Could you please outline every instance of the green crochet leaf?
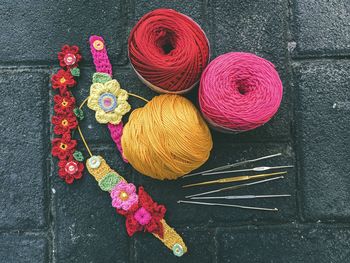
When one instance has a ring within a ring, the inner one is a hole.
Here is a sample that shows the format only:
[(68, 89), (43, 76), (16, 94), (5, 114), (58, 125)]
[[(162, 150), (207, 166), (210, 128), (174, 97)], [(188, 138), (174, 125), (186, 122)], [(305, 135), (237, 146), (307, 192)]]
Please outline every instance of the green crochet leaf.
[(84, 161), (84, 157), (82, 153), (79, 151), (75, 151), (73, 154), (74, 159), (80, 162)]
[(97, 72), (93, 74), (93, 83), (104, 83), (109, 81), (112, 80), (111, 76), (109, 74), (98, 72)]
[(101, 189), (101, 190), (106, 191), (111, 191), (114, 187), (114, 186), (118, 184), (121, 179), (121, 178), (118, 174), (111, 172), (107, 174), (106, 174), (98, 183)]
[(74, 76), (79, 77), (80, 75), (80, 69), (76, 67), (71, 69), (70, 70), (71, 74)]
[(84, 112), (82, 110), (78, 108), (74, 108), (74, 109), (73, 111), (76, 116), (79, 120), (83, 120), (84, 118)]

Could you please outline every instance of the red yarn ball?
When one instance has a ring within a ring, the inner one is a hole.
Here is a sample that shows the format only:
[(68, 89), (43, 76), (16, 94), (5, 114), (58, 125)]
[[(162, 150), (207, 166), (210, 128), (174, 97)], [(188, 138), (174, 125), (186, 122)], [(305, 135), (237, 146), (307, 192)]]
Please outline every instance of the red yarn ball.
[(276, 70), (272, 63), (262, 58), (250, 53), (231, 52), (220, 56), (215, 59), (210, 63), (202, 74), (199, 91), (199, 101), (201, 110), (204, 116), (211, 125), (223, 131), (240, 132), (251, 130), (264, 124), (272, 118), (279, 108), (282, 99), (283, 91), (282, 83)]
[(146, 85), (158, 92), (173, 93), (184, 93), (192, 89), (199, 80), (202, 72), (206, 66), (209, 58), (209, 44), (205, 34), (198, 24), (188, 17), (172, 9), (156, 9), (142, 17), (132, 30), (129, 37), (128, 44), (129, 57), (132, 65), (140, 78)]

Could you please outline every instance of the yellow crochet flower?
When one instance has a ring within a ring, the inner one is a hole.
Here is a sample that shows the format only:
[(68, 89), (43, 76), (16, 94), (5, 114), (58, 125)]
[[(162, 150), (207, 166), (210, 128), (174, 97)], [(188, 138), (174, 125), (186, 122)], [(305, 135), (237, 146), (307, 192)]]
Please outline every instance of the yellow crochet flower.
[(129, 103), (127, 102), (128, 96), (127, 91), (120, 88), (120, 84), (114, 79), (103, 83), (95, 83), (91, 85), (90, 90), (90, 95), (87, 104), (90, 109), (96, 111), (95, 115), (96, 119), (99, 123), (107, 123), (118, 124), (121, 122), (123, 115), (130, 111), (131, 108)]

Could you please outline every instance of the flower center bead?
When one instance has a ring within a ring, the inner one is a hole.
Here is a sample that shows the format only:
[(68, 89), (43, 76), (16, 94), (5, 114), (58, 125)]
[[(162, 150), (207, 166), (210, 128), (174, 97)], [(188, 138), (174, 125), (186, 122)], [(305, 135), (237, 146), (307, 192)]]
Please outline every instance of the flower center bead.
[(117, 106), (117, 100), (114, 94), (110, 93), (103, 93), (99, 98), (98, 102), (100, 107), (103, 111), (108, 112), (113, 111)]
[(60, 146), (61, 149), (65, 150), (67, 148), (67, 144), (61, 143)]
[(65, 64), (67, 65), (71, 65), (75, 64), (76, 60), (76, 56), (73, 54), (69, 53), (65, 55), (64, 60)]
[(61, 104), (64, 108), (65, 107), (69, 104), (68, 103), (64, 98)]
[(61, 124), (66, 127), (69, 123), (68, 122), (65, 118), (64, 120), (62, 120)]
[(68, 162), (67, 163), (65, 166), (65, 170), (68, 174), (72, 175), (76, 173), (78, 171), (78, 167), (77, 163), (76, 163), (72, 161)]
[(126, 191), (121, 191), (119, 195), (119, 197), (122, 201), (126, 201), (129, 197), (128, 193), (124, 192)]
[(62, 84), (66, 82), (66, 80), (63, 76), (60, 80), (61, 85)]

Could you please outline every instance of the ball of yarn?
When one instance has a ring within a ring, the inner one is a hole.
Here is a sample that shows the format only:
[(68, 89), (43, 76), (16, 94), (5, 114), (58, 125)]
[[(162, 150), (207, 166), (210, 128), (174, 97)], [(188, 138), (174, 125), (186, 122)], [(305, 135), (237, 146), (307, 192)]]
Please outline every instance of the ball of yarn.
[(202, 165), (208, 159), (212, 146), (212, 140), (210, 132), (205, 122), (196, 108), (188, 99), (178, 95), (164, 94), (155, 97), (143, 107), (137, 109), (132, 112), (127, 123), (124, 128), (122, 139), (123, 154), (132, 166), (141, 173), (156, 179), (175, 179), (186, 174)]
[(199, 93), (199, 99), (201, 111), (209, 123), (220, 130), (226, 131), (239, 132), (251, 130), (264, 124), (272, 118), (279, 108), (282, 98), (283, 90), (282, 83), (276, 70), (272, 63), (262, 58), (250, 53), (232, 52), (220, 56), (213, 60), (204, 71), (201, 78)]
[(130, 61), (139, 77), (145, 84), (157, 92), (168, 93), (183, 93), (189, 91), (199, 80), (202, 72), (208, 63), (209, 55), (209, 44), (205, 34), (198, 24), (188, 17), (172, 9), (157, 9), (143, 16), (131, 31), (128, 42), (128, 48)]

